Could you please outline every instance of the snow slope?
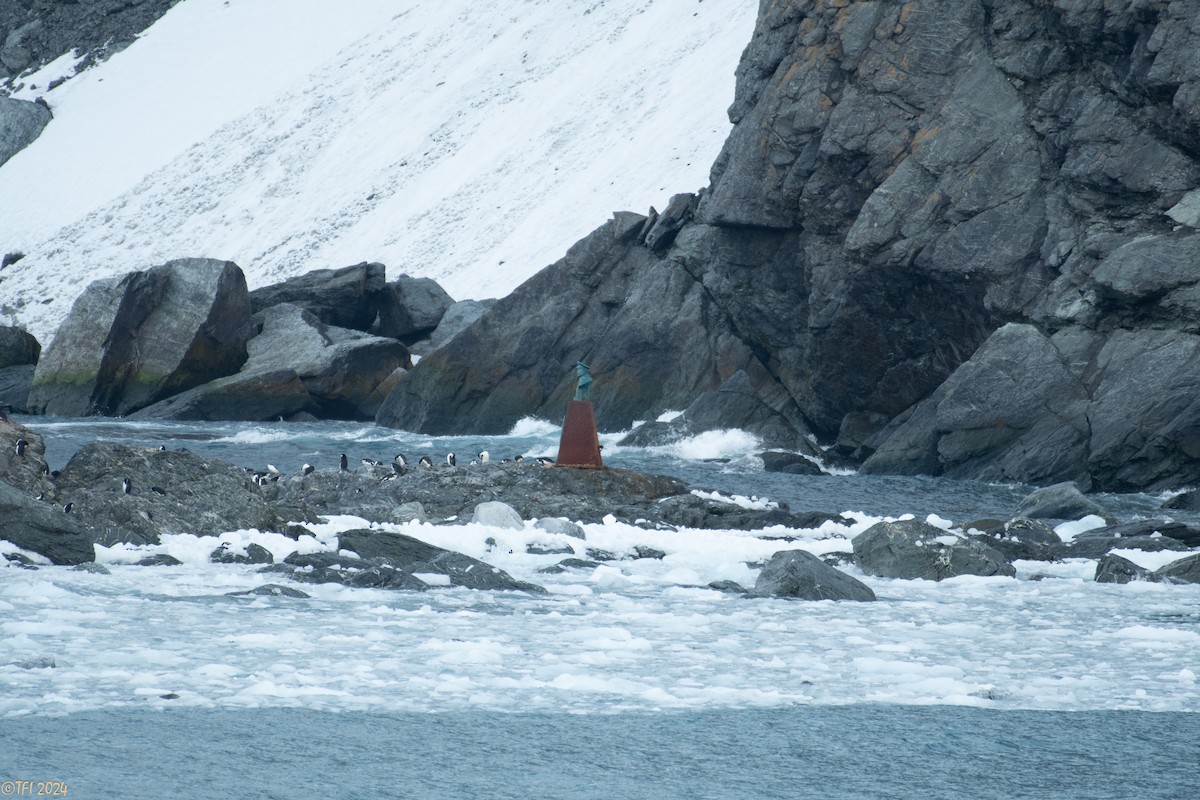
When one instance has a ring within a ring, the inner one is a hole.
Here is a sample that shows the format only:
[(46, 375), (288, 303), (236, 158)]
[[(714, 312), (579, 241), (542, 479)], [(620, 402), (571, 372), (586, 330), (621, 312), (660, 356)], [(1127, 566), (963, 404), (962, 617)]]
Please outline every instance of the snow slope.
[[(730, 127), (724, 111), (733, 98), (733, 70), (754, 26), (756, 0), (537, 0), (484, 4), (460, 0), (339, 0), (184, 0), (126, 50), (44, 94), (56, 117), (38, 141), (0, 168), (0, 253), (25, 252), (25, 258), (0, 273), (0, 321), (22, 323), (45, 343), (88, 281), (190, 255), (231, 259), (243, 267), (252, 288), (316, 268), (380, 260), (390, 271), (437, 278), (456, 298), (502, 296), (562, 253), (616, 210), (661, 207), (672, 193), (699, 189)], [(71, 63), (65, 58), (24, 82), (42, 86)]]

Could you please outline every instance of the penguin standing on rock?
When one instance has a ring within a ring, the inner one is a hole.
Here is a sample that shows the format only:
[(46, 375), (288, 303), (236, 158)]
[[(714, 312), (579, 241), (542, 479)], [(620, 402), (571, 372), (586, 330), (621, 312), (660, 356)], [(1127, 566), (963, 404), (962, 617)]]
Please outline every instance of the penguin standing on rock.
[(394, 463), (402, 467), (408, 466), (408, 462), (406, 457), (403, 453), (399, 453), (393, 459)]
[(18, 457), (23, 457), (28, 445), (28, 441), (22, 438), (18, 438), (15, 443), (15, 452)]
[(67, 502), (63, 507), (63, 514), (67, 514), (71, 513), (73, 506), (73, 502)]
[(490, 457), (490, 453), (486, 450), (481, 450), (478, 455), (479, 461), (484, 464), (489, 463)]
[(456, 455), (452, 452), (447, 455), (446, 460), (447, 465), (452, 467), (456, 465)]
[(427, 469), (431, 469), (433, 465), (432, 460), (427, 456), (422, 456), (418, 462), (420, 466)]
[(340, 471), (348, 471), (348, 460), (347, 455), (343, 453), (340, 457)]
[(311, 474), (316, 470), (311, 464), (305, 463), (302, 467), (302, 475), (306, 476)]
[(122, 478), (122, 493), (126, 495), (131, 494), (132, 485), (129, 478)]

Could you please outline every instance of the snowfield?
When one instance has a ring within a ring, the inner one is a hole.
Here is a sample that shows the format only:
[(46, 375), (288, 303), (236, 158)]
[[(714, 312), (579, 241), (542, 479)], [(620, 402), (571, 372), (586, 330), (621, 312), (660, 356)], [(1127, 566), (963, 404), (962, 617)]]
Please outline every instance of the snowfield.
[(25, 79), (17, 98), (45, 97), (56, 117), (37, 141), (0, 168), (0, 254), (22, 252), (26, 256), (0, 273), (0, 321), (22, 324), (46, 343), (88, 281), (181, 257), (200, 256), (234, 260), (253, 288), (313, 269), (379, 260), (397, 273), (434, 277), (457, 299), (503, 296), (617, 211), (662, 207), (672, 194), (701, 188), (727, 134), (736, 63), (754, 28), (756, 0), (532, 0), (499, 4), (381, 0), (183, 0), (124, 52), (46, 92), (48, 82), (74, 69), (68, 57)]

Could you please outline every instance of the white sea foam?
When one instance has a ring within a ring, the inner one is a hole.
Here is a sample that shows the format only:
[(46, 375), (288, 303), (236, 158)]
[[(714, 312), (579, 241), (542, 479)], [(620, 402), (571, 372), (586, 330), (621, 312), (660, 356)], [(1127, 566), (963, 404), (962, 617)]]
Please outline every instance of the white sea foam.
[(547, 420), (533, 417), (524, 417), (514, 424), (508, 435), (515, 437), (536, 437), (557, 436), (561, 427)]
[(247, 429), (228, 436), (214, 439), (213, 443), (244, 444), (261, 444), (293, 440), (298, 438), (302, 435), (298, 432), (275, 429)]

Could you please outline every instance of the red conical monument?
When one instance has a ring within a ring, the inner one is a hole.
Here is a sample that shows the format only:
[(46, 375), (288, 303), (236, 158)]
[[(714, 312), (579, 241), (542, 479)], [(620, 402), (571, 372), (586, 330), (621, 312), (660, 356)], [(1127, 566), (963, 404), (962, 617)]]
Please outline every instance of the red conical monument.
[(588, 395), (592, 381), (588, 365), (578, 361), (576, 370), (579, 380), (574, 400), (569, 402), (560, 441), (560, 446), (556, 463), (558, 466), (597, 469), (604, 469), (598, 437), (594, 410)]

